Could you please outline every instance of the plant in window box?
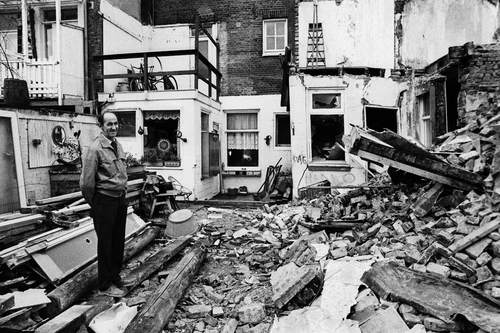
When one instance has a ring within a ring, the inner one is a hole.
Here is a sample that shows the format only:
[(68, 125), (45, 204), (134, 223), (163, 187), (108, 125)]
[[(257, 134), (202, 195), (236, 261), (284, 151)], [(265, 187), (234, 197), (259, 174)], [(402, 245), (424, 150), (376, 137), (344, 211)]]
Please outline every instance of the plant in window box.
[(55, 142), (53, 146), (52, 151), (57, 157), (57, 161), (62, 164), (69, 167), (73, 166), (74, 167), (81, 163), (81, 153), (80, 144), (77, 138), (73, 137), (67, 137), (61, 142)]

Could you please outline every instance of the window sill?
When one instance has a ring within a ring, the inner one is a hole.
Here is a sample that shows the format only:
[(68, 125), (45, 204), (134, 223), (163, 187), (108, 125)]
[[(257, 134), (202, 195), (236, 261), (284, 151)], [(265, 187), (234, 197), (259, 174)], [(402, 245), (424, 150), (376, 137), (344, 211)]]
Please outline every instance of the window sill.
[(263, 52), (262, 55), (264, 57), (274, 57), (282, 55), (284, 55), (284, 51), (266, 51), (268, 52)]
[(311, 171), (349, 171), (353, 168), (351, 166), (344, 162), (314, 162), (308, 165), (308, 169)]
[(242, 177), (261, 177), (261, 171), (259, 170), (226, 170), (221, 172), (221, 175), (227, 177), (227, 176)]

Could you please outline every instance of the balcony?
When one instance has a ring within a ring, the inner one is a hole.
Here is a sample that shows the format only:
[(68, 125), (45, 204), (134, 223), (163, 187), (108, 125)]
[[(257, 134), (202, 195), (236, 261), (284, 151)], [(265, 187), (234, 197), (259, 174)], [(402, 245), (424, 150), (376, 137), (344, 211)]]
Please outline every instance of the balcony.
[[(142, 52), (111, 53), (93, 57), (94, 61), (102, 65), (103, 73), (95, 78), (94, 87), (103, 86), (102, 91), (96, 91), (100, 101), (106, 100), (107, 96), (113, 95), (128, 94), (132, 92), (148, 92), (149, 94), (157, 92), (169, 92), (195, 90), (215, 101), (219, 101), (221, 74), (219, 70), (219, 45), (213, 38), (207, 30), (197, 25), (176, 25), (172, 26), (155, 27), (151, 38), (154, 42), (156, 37), (175, 36), (171, 40), (163, 41), (165, 46), (155, 44), (149, 47), (141, 44), (139, 49), (144, 48), (149, 50)], [(169, 47), (172, 43), (176, 47)]]
[[(30, 99), (53, 99), (58, 97), (59, 86), (57, 73), (60, 65), (53, 61), (46, 60), (38, 61), (30, 59), (26, 61), (18, 59), (11, 59), (8, 62), (12, 70), (14, 77), (27, 81), (29, 95)], [(4, 79), (13, 77), (6, 66), (0, 66), (0, 98), (3, 99), (4, 93)], [(0, 62), (5, 62), (5, 60), (0, 59)]]

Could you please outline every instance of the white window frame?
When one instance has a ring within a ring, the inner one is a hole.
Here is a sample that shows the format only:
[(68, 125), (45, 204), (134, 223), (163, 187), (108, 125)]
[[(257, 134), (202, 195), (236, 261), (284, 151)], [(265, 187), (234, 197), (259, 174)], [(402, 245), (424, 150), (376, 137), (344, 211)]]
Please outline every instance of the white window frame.
[[(260, 171), (260, 154), (259, 157), (259, 165), (250, 167), (232, 166), (228, 166), (227, 154), (228, 150), (227, 143), (227, 134), (230, 133), (248, 132), (257, 133), (258, 138), (260, 138), (259, 131), (259, 125), (260, 121), (259, 116), (259, 109), (243, 109), (241, 110), (235, 109), (231, 110), (224, 110), (226, 123), (225, 134), (226, 145), (224, 153), (225, 169), (227, 171)], [(243, 113), (255, 113), (257, 116), (257, 130), (227, 130), (227, 114), (241, 114)], [(261, 155), (260, 146), (260, 142), (258, 139), (259, 145), (258, 151)]]
[[(279, 55), (284, 54), (285, 49), (288, 45), (288, 22), (286, 18), (282, 18), (280, 19), (269, 19), (263, 20), (262, 31), (262, 55), (265, 56), (275, 56)], [(282, 50), (277, 49), (271, 50), (267, 50), (266, 45), (267, 32), (266, 28), (266, 24), (269, 23), (275, 23), (278, 22), (284, 22), (284, 46)]]
[[(345, 157), (344, 160), (339, 160), (331, 161), (327, 160), (323, 161), (312, 161), (312, 143), (311, 120), (311, 116), (318, 115), (342, 115), (344, 122), (344, 136), (346, 133), (346, 116), (344, 110), (345, 104), (343, 87), (333, 87), (331, 88), (320, 88), (310, 89), (307, 95), (307, 109), (306, 113), (307, 135), (307, 158), (310, 166), (336, 166), (343, 167), (348, 166), (348, 153), (345, 153)], [(339, 94), (341, 103), (339, 108), (333, 108), (313, 109), (313, 95), (316, 94), (329, 94), (327, 93)]]

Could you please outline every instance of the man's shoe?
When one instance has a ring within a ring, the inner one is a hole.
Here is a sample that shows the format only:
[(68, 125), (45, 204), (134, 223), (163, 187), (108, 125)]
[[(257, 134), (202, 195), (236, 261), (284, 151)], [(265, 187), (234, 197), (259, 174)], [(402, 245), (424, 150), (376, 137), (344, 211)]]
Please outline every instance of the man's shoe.
[(102, 292), (102, 294), (113, 297), (122, 297), (126, 295), (126, 292), (123, 290), (114, 285), (111, 285), (108, 289)]

